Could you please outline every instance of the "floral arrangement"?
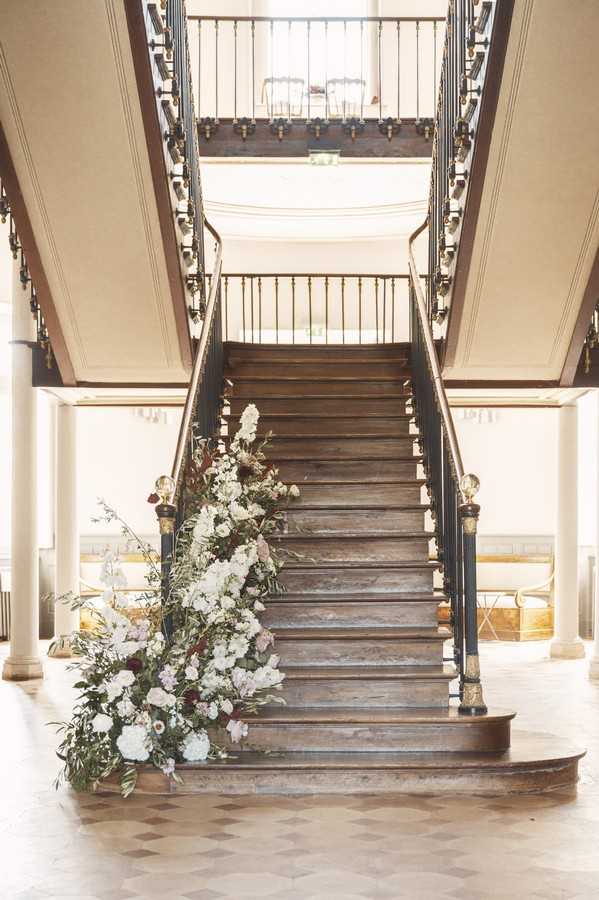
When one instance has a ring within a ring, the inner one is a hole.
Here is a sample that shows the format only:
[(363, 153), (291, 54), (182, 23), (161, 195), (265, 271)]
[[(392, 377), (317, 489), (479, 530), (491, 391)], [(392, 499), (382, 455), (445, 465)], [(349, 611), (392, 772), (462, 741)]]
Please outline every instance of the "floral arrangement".
[[(228, 447), (200, 440), (191, 459), (193, 492), (186, 497), (186, 520), (177, 533), (168, 597), (157, 607), (155, 593), (148, 592), (148, 608), (159, 609), (159, 615), (131, 615), (117, 589), (122, 586), (122, 572), (112, 559), (104, 572), (108, 586), (92, 632), (79, 632), (76, 639), (79, 699), (70, 722), (59, 724), (62, 738), (58, 754), (65, 764), (57, 783), (64, 779), (80, 790), (92, 789), (100, 780), (117, 773), (124, 797), (135, 789), (138, 763), (149, 763), (180, 782), (177, 764), (227, 756), (215, 738), (226, 731), (229, 741), (238, 742), (249, 733), (244, 717), (265, 703), (282, 702), (278, 695), (283, 679), (271, 632), (260, 624), (259, 615), (265, 608), (263, 598), (279, 589), (277, 577), (281, 564), (273, 555), (266, 537), (280, 526), (282, 498), (298, 496), (297, 486), (286, 487), (263, 455), (264, 443), (254, 448), (259, 411), (250, 404), (241, 415), (240, 428)], [(158, 585), (161, 578), (151, 548), (138, 543), (150, 566), (150, 587)], [(105, 505), (107, 515), (120, 521), (129, 537), (136, 537), (111, 508)]]

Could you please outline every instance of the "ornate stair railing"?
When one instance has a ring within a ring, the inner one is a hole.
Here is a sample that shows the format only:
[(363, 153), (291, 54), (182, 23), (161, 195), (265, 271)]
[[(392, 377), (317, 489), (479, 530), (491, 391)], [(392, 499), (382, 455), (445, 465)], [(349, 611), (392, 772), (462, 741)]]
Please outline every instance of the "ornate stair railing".
[(411, 359), (414, 408), (435, 525), (439, 560), (442, 566), (445, 592), (450, 600), (453, 632), (454, 658), (460, 681), (460, 712), (477, 716), (486, 712), (481, 685), (478, 646), (476, 568), (476, 533), (480, 506), (473, 501), (480, 484), (476, 476), (464, 473), (460, 450), (440, 370), (423, 285), (416, 266), (413, 250), (414, 240), (428, 227), (426, 221), (411, 237), (409, 242)]

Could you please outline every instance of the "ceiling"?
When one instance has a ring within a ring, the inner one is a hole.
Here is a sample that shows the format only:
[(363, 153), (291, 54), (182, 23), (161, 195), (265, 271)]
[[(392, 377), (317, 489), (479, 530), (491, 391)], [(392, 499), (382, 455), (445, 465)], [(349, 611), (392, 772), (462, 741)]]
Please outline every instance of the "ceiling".
[[(599, 106), (597, 102), (599, 11), (597, 0), (578, 0), (574, 3), (552, 0), (515, 0), (504, 68), (475, 236), (461, 301), (450, 313), (445, 378), (453, 380), (516, 380), (559, 381), (567, 357), (599, 243)], [(583, 336), (590, 318), (590, 310), (583, 325)], [(460, 252), (458, 248), (458, 277), (460, 272)]]

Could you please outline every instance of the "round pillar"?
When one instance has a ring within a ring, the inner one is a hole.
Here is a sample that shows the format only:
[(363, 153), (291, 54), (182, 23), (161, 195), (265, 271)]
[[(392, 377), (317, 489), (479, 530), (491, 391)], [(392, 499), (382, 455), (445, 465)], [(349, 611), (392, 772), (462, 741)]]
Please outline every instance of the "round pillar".
[(554, 658), (571, 659), (585, 657), (584, 645), (579, 635), (578, 551), (577, 468), (577, 408), (575, 404), (561, 406), (558, 411), (558, 491), (555, 557), (555, 636), (550, 646), (550, 655)]
[[(589, 678), (599, 680), (599, 430), (596, 435), (595, 452), (595, 473), (596, 477), (594, 510), (595, 514), (595, 557), (594, 590), (593, 642), (589, 667)], [(599, 390), (595, 390), (595, 421), (599, 424)]]
[(11, 376), (12, 398), (12, 489), (11, 512), (11, 608), (10, 653), (4, 663), (2, 677), (8, 680), (25, 680), (44, 677), (39, 652), (39, 564), (37, 502), (37, 391), (32, 386), (32, 342), (36, 336), (27, 298), (21, 287), (19, 279), (19, 266), (16, 261), (13, 265), (12, 290), (12, 337)]
[(50, 656), (67, 657), (72, 655), (71, 641), (73, 633), (79, 629), (80, 612), (71, 608), (72, 601), (80, 593), (80, 558), (77, 493), (77, 411), (75, 407), (67, 404), (59, 404), (56, 409), (56, 471), (55, 534), (55, 616), (54, 639), (51, 646)]

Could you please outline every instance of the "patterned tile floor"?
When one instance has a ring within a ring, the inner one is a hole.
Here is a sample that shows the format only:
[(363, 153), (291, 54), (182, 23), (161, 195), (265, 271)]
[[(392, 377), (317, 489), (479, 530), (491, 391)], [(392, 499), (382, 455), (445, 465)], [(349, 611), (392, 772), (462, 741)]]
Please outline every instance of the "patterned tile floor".
[(246, 900), (262, 898), (277, 900), (382, 900), (452, 898), (463, 900), (590, 900), (599, 898), (599, 684), (588, 682), (585, 661), (548, 661), (546, 643), (517, 646), (484, 644), (482, 650), (487, 700), (496, 706), (518, 708), (518, 725), (526, 730), (551, 731), (588, 748), (577, 798), (556, 795), (500, 799), (394, 796), (381, 797), (229, 798), (216, 796), (168, 798), (134, 796), (126, 801), (112, 795), (77, 795), (65, 787), (55, 792), (51, 783), (57, 771), (54, 732), (44, 723), (66, 717), (71, 700), (70, 677), (61, 661), (47, 660), (45, 681), (20, 684), (0, 682), (0, 708), (2, 712), (0, 819), (0, 900), (126, 900), (132, 898), (176, 900)]

